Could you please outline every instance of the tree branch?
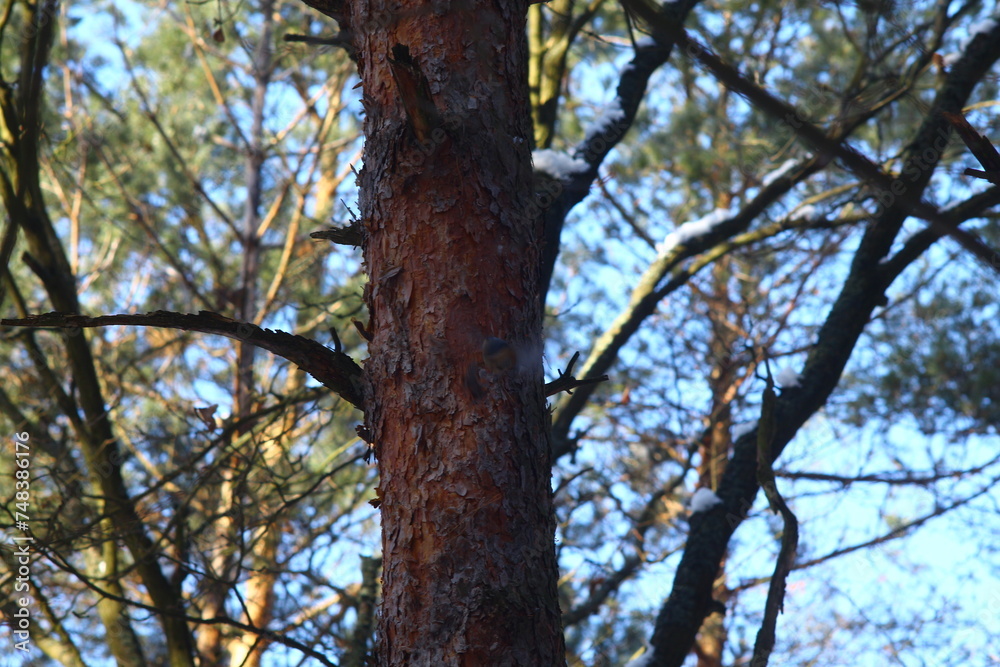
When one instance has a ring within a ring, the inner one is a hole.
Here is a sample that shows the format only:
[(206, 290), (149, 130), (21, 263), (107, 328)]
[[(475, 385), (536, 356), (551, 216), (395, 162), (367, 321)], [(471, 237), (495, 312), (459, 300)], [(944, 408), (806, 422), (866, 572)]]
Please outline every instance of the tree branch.
[(757, 481), (763, 489), (772, 510), (782, 516), (784, 527), (779, 550), (765, 605), (764, 618), (758, 631), (754, 647), (752, 664), (756, 667), (766, 667), (775, 644), (777, 617), (783, 606), (787, 577), (794, 564), (798, 542), (798, 521), (777, 488), (773, 467), (772, 444), (776, 428), (774, 410), (776, 398), (772, 376), (768, 367), (760, 418), (757, 429)]
[[(574, 158), (585, 161), (589, 167), (586, 171), (575, 173), (560, 184), (560, 190), (551, 204), (544, 212), (544, 239), (540, 285), (542, 302), (548, 292), (560, 246), (561, 231), (570, 210), (587, 196), (591, 184), (597, 176), (599, 166), (614, 147), (620, 142), (631, 127), (645, 94), (649, 79), (655, 71), (669, 60), (674, 43), (668, 34), (660, 32), (654, 44), (637, 46), (633, 60), (624, 69), (616, 91), (616, 100), (622, 112), (621, 117), (605, 125), (601, 130), (590, 133), (574, 152)], [(671, 21), (681, 26), (698, 0), (681, 0), (666, 5), (664, 11)]]
[[(598, 339), (582, 368), (584, 374), (607, 373), (618, 358), (619, 353), (647, 318), (654, 314), (659, 303), (669, 294), (682, 286), (703, 268), (735, 249), (756, 243), (789, 229), (799, 228), (814, 223), (792, 215), (765, 227), (751, 231), (745, 231), (751, 223), (763, 210), (820, 167), (815, 157), (802, 167), (799, 173), (782, 178), (771, 184), (734, 217), (718, 225), (708, 233), (691, 239), (669, 252), (658, 256), (642, 275), (634, 288), (628, 305)], [(593, 392), (594, 387), (587, 387), (561, 400), (556, 407), (553, 422), (554, 456), (558, 457), (570, 452), (571, 447), (567, 437), (572, 423), (586, 405)], [(696, 258), (685, 267), (683, 261)], [(660, 285), (669, 275), (670, 280)]]
[(328, 240), (336, 244), (358, 247), (362, 246), (362, 228), (359, 221), (352, 221), (347, 227), (336, 227), (324, 230), (315, 231), (310, 233), (310, 238)]
[(0, 325), (68, 329), (101, 327), (110, 325), (151, 326), (201, 332), (223, 336), (267, 350), (294, 363), (324, 385), (359, 409), (363, 409), (363, 396), (361, 386), (362, 370), (350, 356), (334, 351), (311, 339), (281, 331), (263, 329), (253, 324), (237, 321), (212, 312), (202, 311), (197, 314), (186, 314), (167, 311), (157, 311), (147, 314), (123, 314), (92, 317), (54, 312), (21, 319), (0, 319)]
[[(941, 156), (940, 140), (948, 138), (950, 130), (941, 112), (958, 112), (993, 64), (1000, 58), (1000, 25), (974, 38), (939, 90), (931, 111), (904, 152), (903, 173), (908, 175), (906, 183), (881, 172), (870, 174), (869, 161), (851, 149), (817, 141), (818, 149), (842, 160), (851, 169), (879, 187), (900, 183), (893, 196), (880, 210), (862, 238), (842, 290), (820, 330), (818, 339), (808, 356), (798, 388), (784, 390), (775, 405), (776, 434), (772, 447), (775, 460), (809, 417), (822, 407), (834, 390), (858, 340), (889, 283), (879, 263), (888, 252), (906, 218), (914, 214), (943, 220), (933, 231), (942, 232), (949, 227), (934, 208), (920, 199)], [(673, 591), (660, 610), (653, 637), (656, 664), (681, 667), (708, 612), (715, 578), (731, 537), (751, 507), (758, 490), (756, 471), (757, 446), (755, 429), (738, 439), (717, 493), (724, 504), (693, 516), (687, 546), (674, 578)], [(800, 130), (808, 125), (795, 118), (799, 136), (811, 143), (818, 138)], [(783, 110), (788, 107), (761, 90), (767, 104)], [(744, 94), (742, 77), (733, 80), (734, 90)], [(647, 7), (634, 0), (628, 0), (631, 5)], [(937, 157), (926, 161), (925, 152)]]
[(579, 358), (580, 352), (575, 352), (567, 366), (565, 372), (560, 371), (560, 375), (557, 379), (545, 384), (545, 396), (551, 396), (564, 391), (571, 393), (571, 390), (579, 387), (595, 385), (601, 382), (607, 381), (609, 378), (607, 374), (603, 374), (599, 376), (592, 376), (577, 380), (572, 374), (573, 369)]
[(45, 550), (48, 555), (63, 569), (77, 577), (80, 582), (103, 598), (112, 600), (131, 607), (141, 609), (161, 617), (169, 617), (197, 625), (205, 625), (220, 624), (232, 627), (282, 645), (295, 649), (329, 667), (336, 667), (336, 663), (332, 662), (321, 653), (312, 648), (293, 639), (286, 637), (283, 633), (240, 622), (225, 616), (205, 618), (191, 616), (166, 608), (150, 605), (115, 594), (99, 586), (65, 560), (56, 552)]
[[(823, 130), (809, 122), (793, 107), (775, 97), (745, 77), (734, 67), (689, 36), (682, 26), (663, 15), (663, 10), (650, 0), (623, 0), (626, 9), (643, 19), (657, 31), (667, 35), (690, 56), (695, 58), (728, 89), (739, 94), (765, 113), (787, 124), (797, 136), (815, 149), (826, 160), (836, 158), (853, 173), (875, 187), (880, 206), (884, 208), (898, 208), (906, 213), (926, 220), (941, 233), (950, 235), (967, 250), (996, 271), (1000, 273), (1000, 254), (969, 232), (950, 225), (943, 219), (936, 207), (922, 199), (921, 195), (944, 151), (936, 144), (941, 138), (947, 147), (950, 128), (941, 113), (959, 114), (961, 110), (948, 96), (940, 95), (929, 115), (936, 120), (924, 124), (916, 140), (930, 149), (933, 159), (911, 153), (900, 175), (887, 174), (877, 165), (852, 147), (839, 140), (828, 137)], [(996, 26), (988, 32), (977, 34), (949, 75), (948, 80), (959, 85), (977, 82), (980, 60), (991, 48), (1000, 33), (1000, 27)]]

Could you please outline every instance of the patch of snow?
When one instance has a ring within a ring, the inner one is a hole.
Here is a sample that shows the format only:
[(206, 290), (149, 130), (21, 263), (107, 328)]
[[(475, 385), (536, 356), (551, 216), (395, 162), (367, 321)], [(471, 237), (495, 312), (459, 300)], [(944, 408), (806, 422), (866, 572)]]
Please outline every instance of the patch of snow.
[(997, 17), (994, 16), (977, 22), (970, 27), (968, 41), (970, 41), (975, 38), (978, 34), (988, 32), (994, 29), (998, 23)]
[(949, 67), (955, 63), (965, 51), (971, 42), (977, 35), (991, 31), (998, 26), (998, 17), (996, 14), (994, 16), (978, 21), (969, 28), (968, 36), (961, 40), (958, 48), (959, 52), (946, 54), (943, 58), (945, 66)]
[(690, 500), (690, 510), (694, 513), (706, 511), (723, 502), (710, 488), (702, 487), (697, 490)]
[(732, 439), (735, 440), (752, 431), (756, 428), (758, 423), (757, 420), (753, 420), (753, 421), (737, 425), (732, 428), (731, 435)]
[(568, 179), (572, 174), (586, 172), (590, 167), (585, 161), (570, 157), (567, 153), (550, 149), (534, 150), (532, 156), (534, 168), (549, 175), (554, 178), (561, 180)]
[(796, 160), (790, 159), (787, 160), (778, 167), (765, 175), (761, 180), (764, 187), (768, 186), (795, 168), (798, 163)]
[(800, 207), (793, 211), (792, 217), (795, 219), (814, 220), (819, 217), (818, 212), (815, 206), (808, 204)]
[(625, 117), (625, 113), (621, 106), (620, 98), (616, 96), (609, 106), (603, 110), (595, 120), (588, 127), (585, 134), (585, 141), (589, 141), (592, 137), (604, 134), (609, 128), (617, 123)]
[(697, 220), (686, 222), (668, 234), (661, 243), (657, 244), (656, 250), (660, 256), (664, 256), (677, 246), (699, 236), (705, 235), (718, 225), (734, 216), (735, 212), (730, 209), (717, 209), (711, 213)]
[(781, 369), (775, 377), (775, 382), (782, 388), (791, 388), (799, 386), (800, 374), (789, 367), (786, 367)]

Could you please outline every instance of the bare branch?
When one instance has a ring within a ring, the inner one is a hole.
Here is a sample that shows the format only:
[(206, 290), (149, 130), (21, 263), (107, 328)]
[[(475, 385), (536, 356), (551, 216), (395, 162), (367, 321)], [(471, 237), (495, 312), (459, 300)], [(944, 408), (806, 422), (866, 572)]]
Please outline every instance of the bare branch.
[(572, 371), (579, 358), (580, 352), (575, 352), (566, 368), (565, 372), (560, 371), (560, 375), (557, 379), (545, 384), (545, 395), (550, 396), (565, 391), (571, 393), (571, 390), (578, 387), (592, 385), (609, 380), (609, 376), (606, 373), (599, 376), (593, 376), (578, 380), (572, 375)]
[(49, 313), (21, 319), (0, 319), (0, 325), (68, 329), (101, 327), (110, 325), (149, 326), (195, 331), (223, 336), (259, 347), (291, 361), (357, 408), (363, 409), (363, 397), (361, 387), (362, 370), (350, 356), (330, 349), (314, 340), (280, 331), (275, 331), (206, 311), (195, 314), (186, 314), (167, 311), (157, 311), (147, 314), (123, 314), (94, 317), (61, 313)]
[(358, 247), (362, 246), (362, 236), (361, 227), (358, 221), (352, 221), (351, 224), (345, 227), (338, 227), (317, 231), (310, 233), (310, 237), (316, 239), (325, 239), (337, 244)]
[[(942, 137), (947, 145), (948, 131), (942, 113), (961, 111), (948, 96), (941, 96), (928, 116), (937, 122), (925, 123), (916, 142), (928, 145), (937, 157), (928, 161), (921, 156), (907, 161), (902, 171), (906, 179), (886, 173), (876, 164), (844, 142), (827, 136), (823, 130), (809, 122), (793, 107), (775, 97), (743, 76), (739, 71), (688, 35), (681, 25), (667, 19), (656, 5), (648, 0), (623, 0), (627, 9), (670, 38), (688, 54), (699, 61), (729, 89), (741, 95), (765, 113), (788, 124), (798, 137), (813, 147), (827, 161), (836, 158), (852, 172), (877, 189), (880, 200), (889, 200), (886, 208), (895, 209), (926, 220), (940, 233), (949, 235), (988, 266), (1000, 273), (1000, 254), (969, 232), (948, 224), (934, 205), (920, 197), (943, 151), (936, 148), (936, 141)], [(983, 54), (976, 52), (971, 45), (949, 76), (956, 87), (979, 80), (974, 74), (980, 69)], [(973, 42), (986, 49), (990, 40), (996, 40), (1000, 27), (995, 27), (986, 34), (977, 35)]]

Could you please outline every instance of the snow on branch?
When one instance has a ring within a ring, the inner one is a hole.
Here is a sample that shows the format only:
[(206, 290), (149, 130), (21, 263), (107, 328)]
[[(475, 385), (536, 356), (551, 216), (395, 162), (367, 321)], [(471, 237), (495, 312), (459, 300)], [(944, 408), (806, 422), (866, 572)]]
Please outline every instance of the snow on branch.
[(675, 248), (693, 239), (707, 234), (720, 224), (735, 216), (736, 212), (730, 209), (717, 209), (703, 217), (693, 221), (686, 222), (668, 234), (661, 243), (657, 245), (657, 251), (660, 256), (665, 256)]
[(567, 180), (574, 174), (586, 172), (589, 168), (588, 164), (582, 160), (573, 158), (564, 152), (550, 149), (533, 150), (532, 157), (535, 170), (546, 173), (553, 178), (560, 180)]
[(692, 513), (704, 512), (723, 502), (710, 488), (702, 487), (695, 492), (690, 501), (690, 508)]
[(761, 179), (761, 183), (765, 188), (775, 181), (789, 173), (798, 163), (795, 159), (790, 159), (783, 162), (780, 166), (766, 174)]
[(585, 136), (585, 142), (589, 142), (595, 136), (606, 134), (613, 128), (624, 121), (626, 116), (621, 104), (621, 98), (616, 96), (608, 107), (604, 109), (592, 123), (588, 126)]
[(787, 367), (783, 367), (775, 377), (775, 381), (782, 389), (798, 387), (801, 378), (800, 374), (791, 368)]

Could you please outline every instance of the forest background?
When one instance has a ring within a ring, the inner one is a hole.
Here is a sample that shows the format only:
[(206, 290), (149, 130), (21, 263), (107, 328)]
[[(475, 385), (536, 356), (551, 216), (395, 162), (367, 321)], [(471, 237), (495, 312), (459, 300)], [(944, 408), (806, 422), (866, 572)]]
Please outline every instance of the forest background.
[[(857, 151), (895, 179), (921, 183), (917, 197), (989, 248), (1000, 248), (997, 187), (964, 171), (981, 166), (954, 132), (922, 145), (944, 93), (965, 85), (964, 116), (985, 137), (998, 137), (995, 5), (979, 2), (676, 2), (688, 34), (797, 113), (777, 118), (681, 48), (667, 49), (614, 2), (557, 0), (529, 7), (527, 34), (538, 203), (565, 220), (545, 304), (545, 378), (555, 380), (579, 351), (578, 378), (608, 373), (610, 380), (551, 397), (558, 585), (569, 665), (621, 665), (641, 652), (671, 591), (693, 519), (691, 500), (698, 488), (718, 489), (741, 438), (752, 438), (770, 372), (785, 403), (827, 392), (774, 462), (778, 488), (798, 517), (800, 533), (772, 662), (783, 665), (969, 665), (1000, 661), (1000, 495), (1000, 345), (997, 297), (1000, 268), (919, 215), (904, 215), (878, 255), (864, 245), (880, 219), (900, 204), (838, 156), (835, 160), (802, 138), (804, 124)], [(309, 235), (356, 218), (364, 109), (356, 66), (333, 22), (301, 3), (149, 3), (121, 1), (31, 5), (6, 0), (0, 9), (0, 109), (8, 120), (0, 149), (5, 205), (1, 314), (206, 312), (310, 338), (362, 361), (366, 354), (363, 266), (357, 248)], [(31, 434), (33, 664), (103, 665), (135, 650), (157, 665), (168, 651), (145, 566), (198, 617), (193, 649), (211, 664), (361, 664), (373, 647), (380, 561), (379, 510), (371, 505), (378, 481), (356, 408), (281, 358), (195, 330), (116, 326), (84, 330), (1, 329), (4, 529), (14, 535), (16, 460), (7, 433)], [(784, 527), (761, 494), (741, 515), (688, 664), (748, 665)], [(109, 478), (121, 483), (145, 527), (153, 564), (134, 562), (122, 541), (108, 537)], [(4, 613), (13, 620), (17, 566), (7, 548), (0, 575)], [(828, 348), (847, 362), (843, 375), (816, 386), (815, 361)], [(14, 117), (38, 117), (42, 128), (28, 152), (10, 133)], [(87, 446), (104, 427), (117, 438), (122, 456), (104, 461)], [(46, 62), (27, 61), (23, 49), (47, 29), (53, 40)], [(95, 426), (87, 410), (98, 386), (107, 405), (106, 422)], [(33, 233), (18, 215), (42, 211)], [(23, 664), (11, 650), (0, 664)]]

